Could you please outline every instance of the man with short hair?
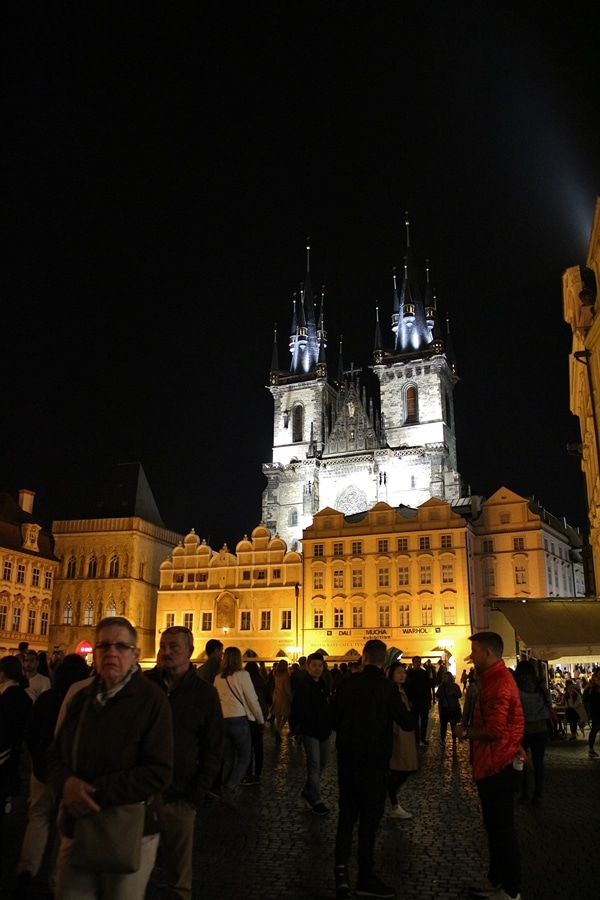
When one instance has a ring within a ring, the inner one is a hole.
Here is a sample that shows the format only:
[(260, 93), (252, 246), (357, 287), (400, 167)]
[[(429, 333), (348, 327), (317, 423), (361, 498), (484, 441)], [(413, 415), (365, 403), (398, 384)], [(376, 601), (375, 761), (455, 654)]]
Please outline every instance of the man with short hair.
[(415, 655), (412, 659), (412, 667), (407, 669), (407, 679), (405, 683), (405, 692), (410, 702), (415, 719), (415, 731), (417, 743), (421, 741), (423, 745), (428, 746), (427, 732), (429, 711), (431, 707), (432, 695), (432, 687), (436, 686), (430, 682), (429, 675), (426, 669), (421, 666), (421, 657)]
[(194, 649), (192, 632), (184, 626), (173, 626), (162, 631), (156, 667), (145, 676), (157, 685), (168, 697), (172, 712), (174, 748), (173, 782), (164, 793), (165, 827), (161, 837), (167, 872), (168, 897), (189, 900), (192, 895), (192, 858), (194, 827), (197, 808), (205, 798), (209, 788), (221, 765), (224, 738), (223, 717), (216, 688), (197, 676), (195, 668), (190, 661)]
[(293, 697), (290, 721), (294, 721), (304, 745), (307, 771), (307, 780), (301, 794), (316, 815), (323, 816), (328, 814), (329, 810), (322, 801), (320, 787), (322, 774), (327, 764), (329, 752), (329, 740), (331, 733), (331, 714), (329, 685), (324, 677), (324, 656), (316, 651), (308, 656), (305, 671)]
[(33, 704), (37, 700), (41, 693), (51, 688), (51, 680), (46, 676), (42, 675), (38, 672), (39, 662), (38, 654), (33, 650), (28, 650), (26, 654), (24, 663), (25, 673), (29, 683), (26, 689), (27, 694), (31, 697)]
[[(402, 701), (400, 693), (392, 682), (385, 678), (383, 670), (386, 658), (386, 646), (381, 640), (368, 640), (363, 649), (361, 672), (344, 680), (334, 695), (333, 706), (333, 728), (336, 732), (336, 743), (338, 758), (339, 814), (335, 845), (335, 864), (336, 896), (341, 899), (356, 896), (394, 898), (395, 890), (382, 883), (374, 874), (374, 848), (376, 834), (384, 811), (393, 741), (393, 722), (397, 723), (404, 731), (413, 731), (415, 720)], [(358, 840), (358, 874), (356, 891), (350, 892), (348, 868), (352, 847), (353, 829), (359, 819)]]
[(490, 861), (488, 873), (488, 883), (479, 888), (472, 888), (470, 892), (473, 897), (495, 900), (520, 900), (521, 875), (519, 846), (514, 823), (513, 792), (514, 778), (513, 761), (516, 755), (524, 755), (521, 745), (524, 729), (524, 717), (516, 681), (503, 662), (503, 642), (501, 636), (493, 632), (479, 632), (470, 637), (472, 648), (471, 656), (481, 686), (474, 704), (472, 725), (456, 724), (455, 735), (461, 741), (469, 739), (472, 743), (472, 758), (473, 772), (482, 808), (483, 821), (488, 835)]
[(223, 653), (223, 643), (217, 639), (209, 639), (206, 644), (205, 650), (207, 658), (205, 662), (197, 668), (196, 672), (197, 676), (213, 685), (214, 681), (220, 669)]
[[(64, 900), (85, 900), (101, 896), (110, 897), (114, 900), (138, 900), (143, 897), (154, 864), (159, 838), (159, 815), (162, 804), (161, 793), (171, 784), (173, 755), (171, 712), (167, 700), (158, 688), (144, 677), (138, 664), (140, 654), (136, 630), (125, 617), (106, 617), (97, 625), (94, 652), (95, 677), (71, 697), (55, 739), (49, 779), (63, 806), (61, 825), (62, 836), (57, 865), (57, 896)], [(86, 869), (73, 854), (75, 824), (78, 818), (95, 814), (105, 807), (145, 803), (145, 818), (140, 850), (141, 861), (138, 870), (129, 875)]]

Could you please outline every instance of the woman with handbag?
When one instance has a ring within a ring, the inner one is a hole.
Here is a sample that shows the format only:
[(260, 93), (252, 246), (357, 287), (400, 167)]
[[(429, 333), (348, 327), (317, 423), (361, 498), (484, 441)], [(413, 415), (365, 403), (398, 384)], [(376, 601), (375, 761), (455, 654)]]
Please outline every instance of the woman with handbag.
[(95, 677), (71, 697), (56, 738), (50, 765), (50, 780), (61, 802), (59, 822), (62, 835), (58, 858), (56, 900), (143, 900), (156, 855), (160, 825), (161, 793), (172, 783), (173, 733), (170, 708), (166, 696), (143, 675), (138, 664), (137, 633), (126, 618), (109, 616), (97, 625), (94, 651)]
[(224, 719), (225, 737), (221, 800), (229, 806), (236, 807), (239, 787), (249, 764), (251, 756), (251, 746), (250, 721), (254, 721), (261, 725), (264, 724), (264, 718), (250, 674), (242, 668), (242, 659), (240, 650), (235, 646), (224, 649), (220, 674), (215, 678), (214, 685), (219, 695)]

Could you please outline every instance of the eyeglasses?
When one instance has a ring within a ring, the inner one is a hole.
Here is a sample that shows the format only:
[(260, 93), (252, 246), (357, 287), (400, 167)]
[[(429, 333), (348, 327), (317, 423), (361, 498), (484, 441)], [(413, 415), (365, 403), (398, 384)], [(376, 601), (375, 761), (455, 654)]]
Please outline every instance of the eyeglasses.
[(103, 653), (107, 651), (112, 647), (114, 647), (118, 653), (126, 653), (127, 651), (136, 649), (136, 644), (129, 644), (122, 642), (112, 642), (104, 641), (95, 644), (94, 649)]

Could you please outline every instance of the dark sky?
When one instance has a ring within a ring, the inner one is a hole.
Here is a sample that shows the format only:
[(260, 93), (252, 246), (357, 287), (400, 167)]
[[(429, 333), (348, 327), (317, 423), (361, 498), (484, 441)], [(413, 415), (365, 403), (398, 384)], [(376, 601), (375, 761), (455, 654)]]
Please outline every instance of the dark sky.
[(459, 470), (474, 492), (489, 495), (503, 484), (583, 527), (585, 522), (580, 464), (564, 450), (579, 434), (568, 404), (569, 327), (562, 321), (561, 275), (565, 268), (585, 261), (599, 178), (600, 148), (598, 60), (600, 36), (594, 2), (551, 3), (216, 3), (146, 4), (139, 18), (124, 4), (82, 12), (75, 3), (61, 16), (51, 4), (19, 5), (3, 16), (10, 47), (3, 64), (3, 118), (10, 137), (5, 146), (2, 305), (2, 424), (0, 488), (15, 494), (21, 486), (36, 491), (36, 509), (48, 519), (78, 515), (100, 479), (118, 462), (142, 461), (166, 524), (185, 533), (193, 527), (216, 547), (234, 544), (260, 520), (263, 463), (271, 455), (272, 407), (267, 385), (274, 323), (278, 322), (280, 363), (287, 363), (292, 296), (304, 278), (306, 237), (310, 235), (312, 286), (325, 285), (330, 367), (335, 373), (340, 332), (344, 337), (344, 360), (366, 368), (371, 362), (376, 302), (388, 339), (393, 266), (402, 267), (405, 241), (404, 210), (410, 211), (412, 247), (422, 272), (428, 257), (441, 315), (449, 315), (460, 380), (455, 392)]

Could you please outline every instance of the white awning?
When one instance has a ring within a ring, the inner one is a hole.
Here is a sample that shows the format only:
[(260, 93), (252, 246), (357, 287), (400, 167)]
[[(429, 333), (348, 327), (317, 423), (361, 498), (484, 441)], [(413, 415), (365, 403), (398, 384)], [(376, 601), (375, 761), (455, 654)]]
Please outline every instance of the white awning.
[(522, 649), (526, 649), (536, 658), (544, 660), (554, 660), (563, 657), (576, 658), (580, 656), (593, 657), (600, 660), (600, 600), (558, 600), (534, 599), (523, 602), (522, 600), (493, 600), (492, 608), (500, 611), (507, 619), (515, 631)]

